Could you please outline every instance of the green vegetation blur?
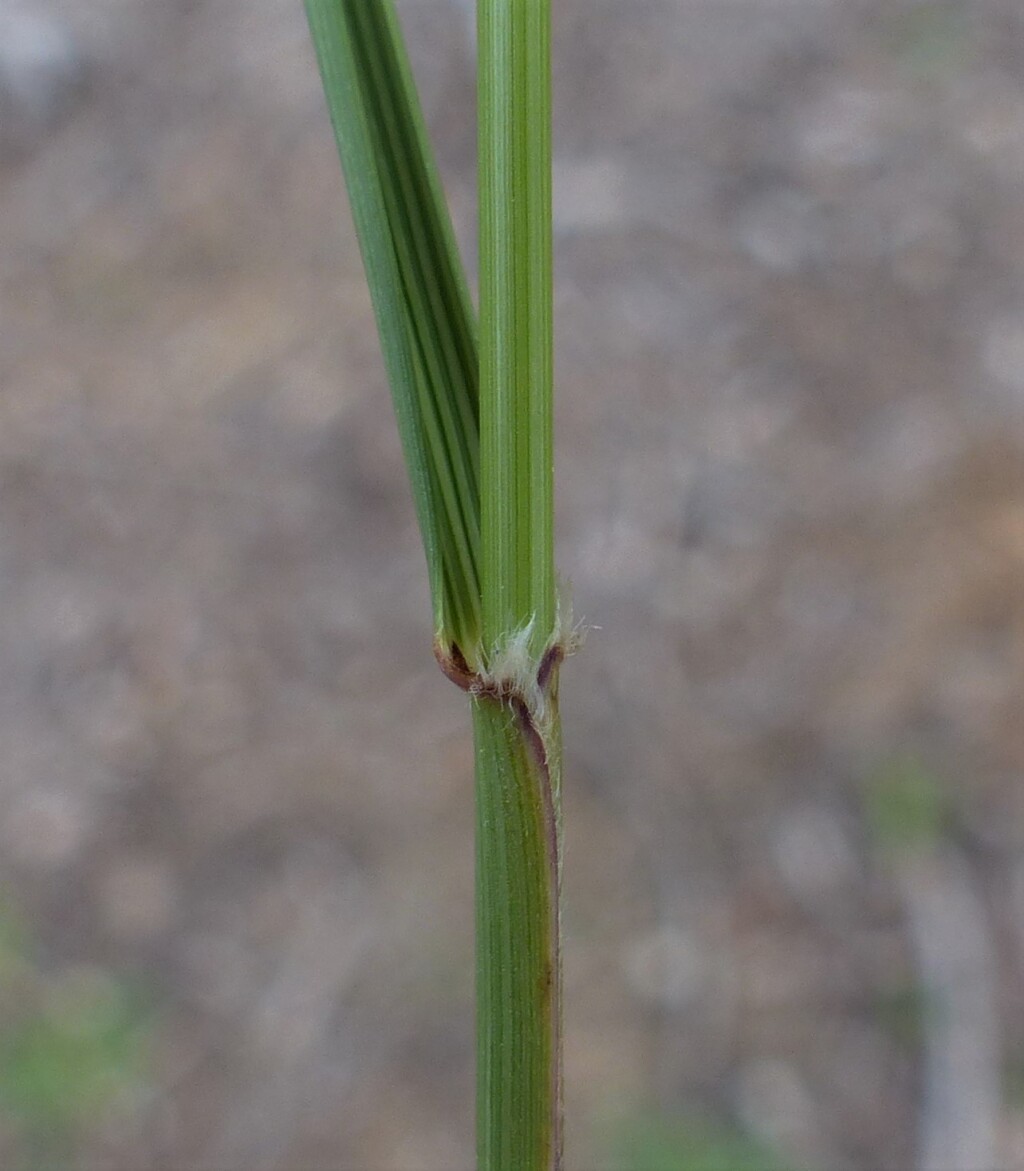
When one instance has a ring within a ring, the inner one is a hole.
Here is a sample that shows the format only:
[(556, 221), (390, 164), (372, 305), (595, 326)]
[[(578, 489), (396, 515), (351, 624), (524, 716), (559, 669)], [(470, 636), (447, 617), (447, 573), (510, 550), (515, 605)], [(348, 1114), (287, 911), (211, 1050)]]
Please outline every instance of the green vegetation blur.
[(57, 972), (44, 971), (36, 959), (29, 937), (9, 909), (0, 907), (0, 1152), (8, 1169), (57, 1166), (74, 1152), (78, 1139), (95, 1134), (132, 1109), (144, 1094), (146, 1081), (148, 1022), (139, 997), (101, 968), (79, 965)]

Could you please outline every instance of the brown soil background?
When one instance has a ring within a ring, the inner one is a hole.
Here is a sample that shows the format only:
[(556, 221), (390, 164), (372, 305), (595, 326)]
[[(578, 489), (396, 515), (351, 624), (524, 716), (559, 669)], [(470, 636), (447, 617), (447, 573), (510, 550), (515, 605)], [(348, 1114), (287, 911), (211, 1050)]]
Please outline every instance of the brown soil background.
[[(1024, 21), (1014, 0), (916, 4), (851, 0), (560, 0), (555, 5), (559, 561), (591, 636), (564, 672), (568, 1169), (619, 1166), (607, 1136), (621, 1115), (702, 1115), (756, 1134), (797, 1166), (826, 1171), (1021, 1171), (1024, 1155)], [(0, 89), (0, 880), (6, 902), (32, 929), (37, 989), (85, 970), (144, 989), (152, 1010), (148, 1072), (128, 1101), (79, 1127), (72, 1166), (437, 1171), (472, 1166), (472, 760), (464, 698), (439, 677), (431, 657), (425, 575), (346, 201), (299, 0), (57, 0), (47, 8), (76, 46), (75, 85), (56, 79), (40, 106)], [(465, 257), (474, 264), (473, 58), (464, 5), (413, 0), (401, 6)], [(871, 831), (865, 792), (906, 753), (922, 761), (946, 796), (946, 823), (939, 837), (886, 854)], [(920, 987), (940, 1008), (907, 1034), (891, 1007)], [(17, 1120), (0, 1124), (5, 1165), (22, 1158)]]

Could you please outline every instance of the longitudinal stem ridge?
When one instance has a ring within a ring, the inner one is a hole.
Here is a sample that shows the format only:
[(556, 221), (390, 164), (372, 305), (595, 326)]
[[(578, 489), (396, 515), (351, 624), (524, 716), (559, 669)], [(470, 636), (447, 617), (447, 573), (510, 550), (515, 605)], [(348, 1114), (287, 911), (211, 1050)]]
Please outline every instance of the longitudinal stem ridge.
[(482, 622), (485, 647), (532, 621), (534, 652), (540, 653), (556, 619), (553, 540), (552, 381), (550, 0), (480, 0), (478, 7), (480, 288)]

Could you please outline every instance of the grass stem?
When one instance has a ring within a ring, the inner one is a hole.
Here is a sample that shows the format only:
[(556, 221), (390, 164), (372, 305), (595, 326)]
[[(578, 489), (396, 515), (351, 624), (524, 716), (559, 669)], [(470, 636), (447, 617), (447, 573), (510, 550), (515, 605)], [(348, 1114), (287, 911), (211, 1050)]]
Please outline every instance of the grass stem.
[(308, 17), (347, 184), (426, 552), (433, 600), (435, 651), (444, 672), (471, 695), (476, 758), (477, 1144), (479, 1171), (556, 1171), (562, 1159), (559, 929), (561, 745), (557, 677), (569, 641), (560, 627), (553, 558), (550, 0), (479, 0), (480, 343), (392, 0), (306, 0)]

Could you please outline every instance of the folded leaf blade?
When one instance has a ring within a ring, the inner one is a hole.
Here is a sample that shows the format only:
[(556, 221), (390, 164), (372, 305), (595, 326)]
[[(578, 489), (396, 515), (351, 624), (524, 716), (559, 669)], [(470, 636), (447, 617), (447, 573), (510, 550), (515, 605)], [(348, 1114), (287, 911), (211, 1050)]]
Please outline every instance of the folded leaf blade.
[(445, 649), (456, 648), (466, 661), (477, 662), (480, 633), (479, 543), (480, 536), (478, 383), (476, 327), (464, 275), (391, 0), (306, 0), (307, 13), (352, 207), (428, 564), (436, 636)]

